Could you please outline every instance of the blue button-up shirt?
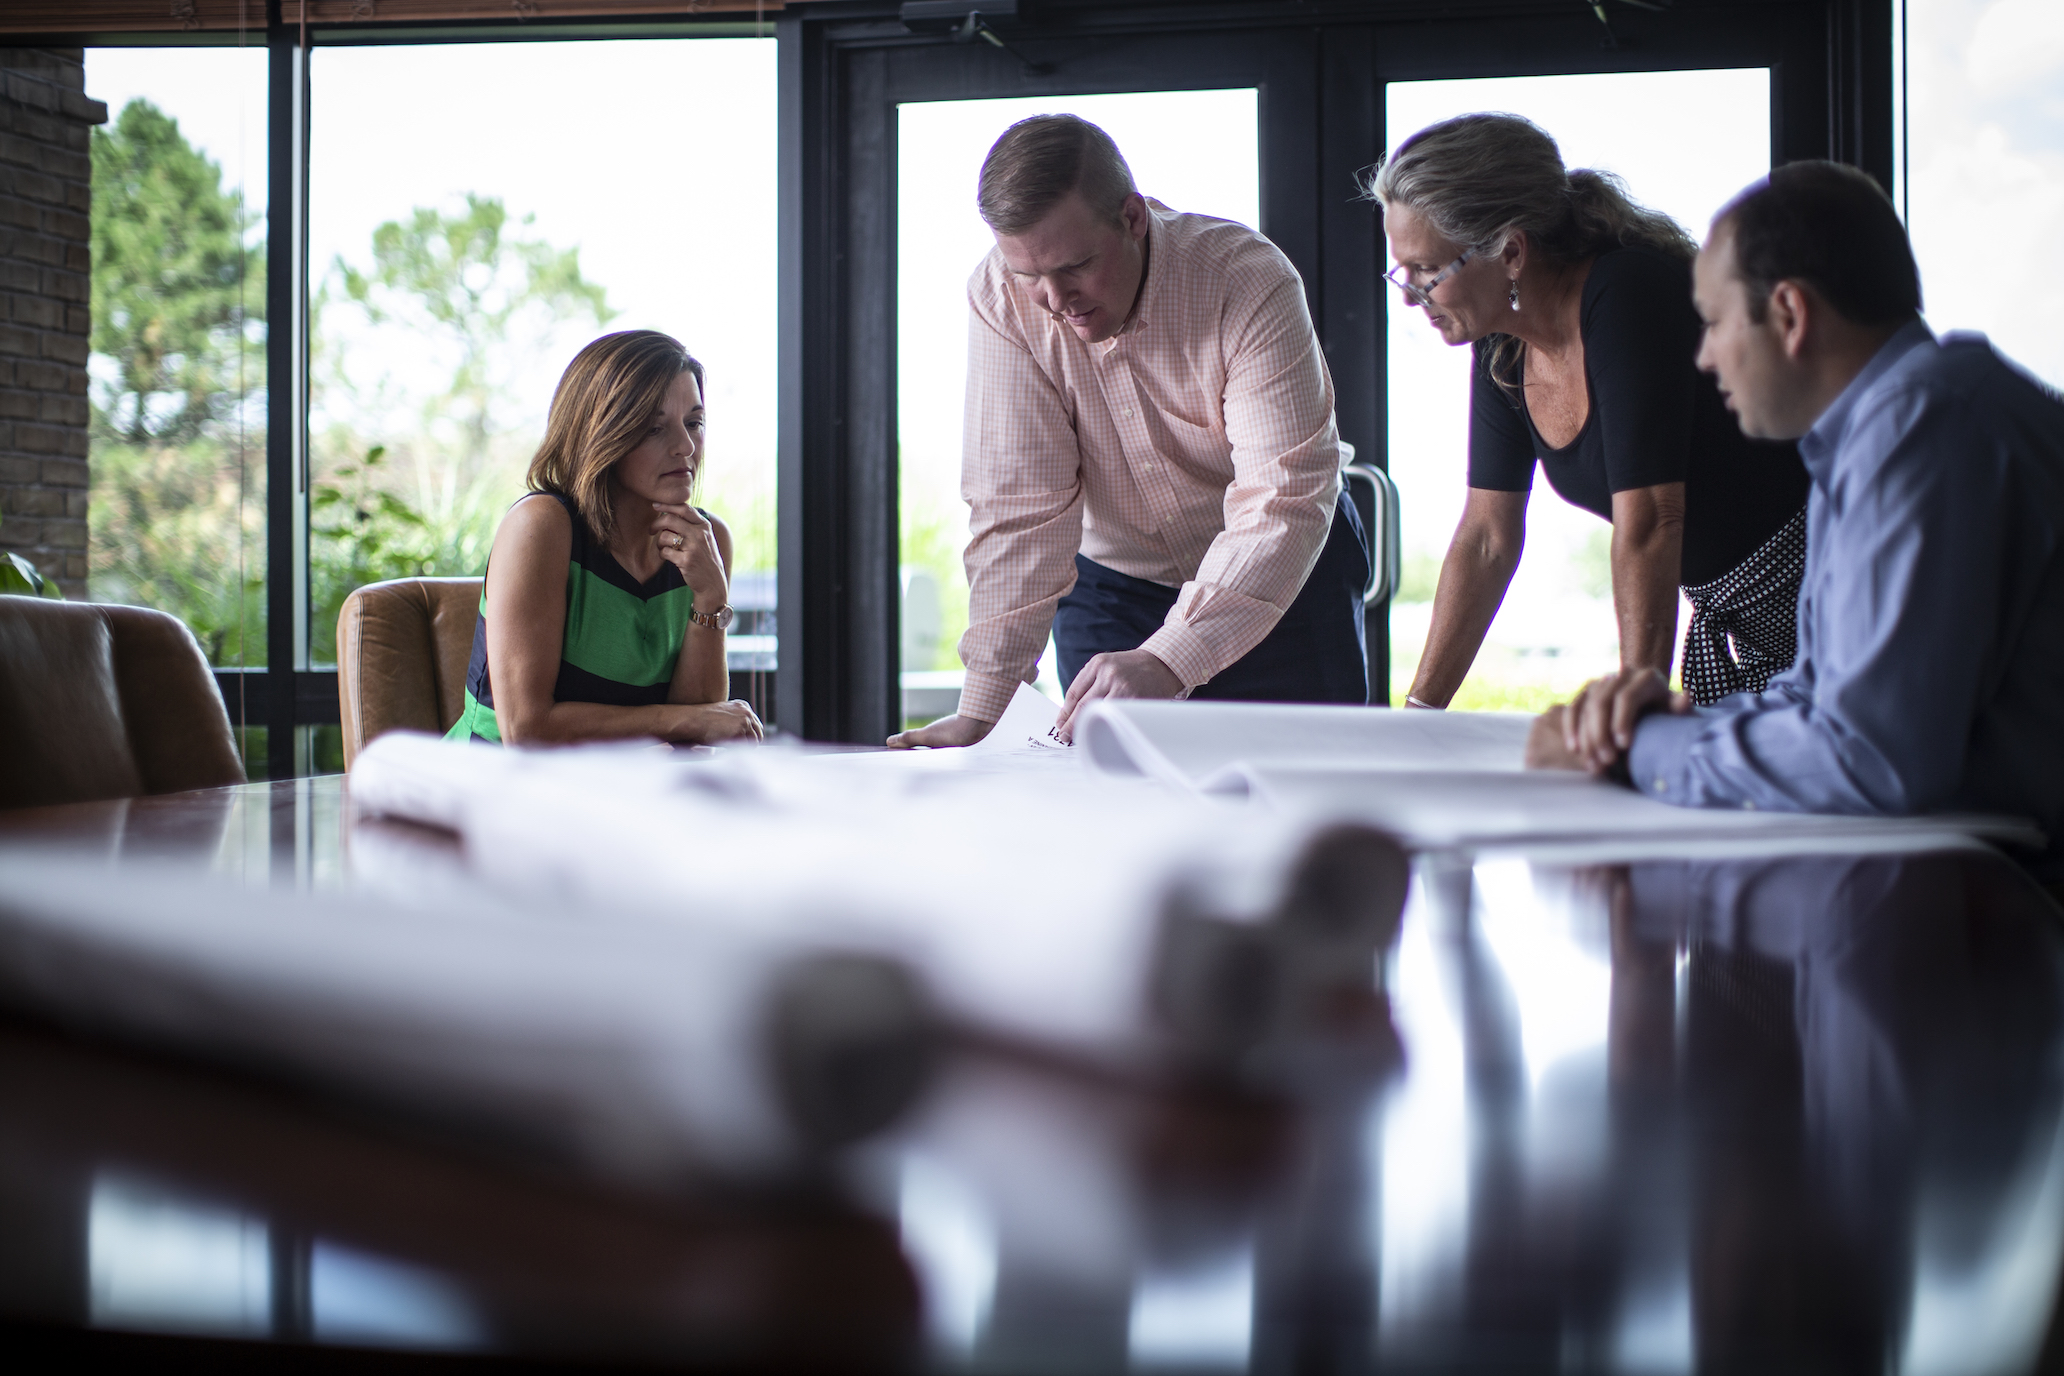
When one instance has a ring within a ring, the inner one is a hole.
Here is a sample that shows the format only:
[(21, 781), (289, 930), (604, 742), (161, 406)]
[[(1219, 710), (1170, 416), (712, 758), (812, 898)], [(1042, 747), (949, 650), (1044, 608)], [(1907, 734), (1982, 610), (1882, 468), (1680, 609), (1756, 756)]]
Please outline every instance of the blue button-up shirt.
[(1973, 335), (1935, 337), (1917, 320), (1892, 337), (1799, 443), (1810, 477), (1807, 560), (1798, 604), (1798, 659), (1761, 693), (1736, 695), (1688, 716), (1654, 715), (1641, 722), (1628, 763), (1633, 783), (1652, 797), (1681, 805), (1877, 815), (1976, 810), (2031, 818), (2052, 838), (2044, 867), (2064, 866), (2064, 421), (2064, 403)]

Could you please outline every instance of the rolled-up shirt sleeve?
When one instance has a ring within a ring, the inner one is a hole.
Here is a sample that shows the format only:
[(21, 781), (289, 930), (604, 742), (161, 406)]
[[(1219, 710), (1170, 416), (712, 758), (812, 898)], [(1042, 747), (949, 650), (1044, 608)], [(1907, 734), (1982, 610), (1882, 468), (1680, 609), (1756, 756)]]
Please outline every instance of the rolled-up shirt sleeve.
[(1172, 670), (1187, 689), (1205, 683), (1253, 649), (1276, 625), (1302, 588), (1325, 545), (1339, 488), (1340, 457), (1332, 381), (1310, 322), (1300, 280), (1288, 272), (1226, 323), (1228, 359), (1223, 407), (1226, 435), (1232, 446), (1233, 479), (1224, 492), (1224, 528), (1212, 541), (1193, 579), (1183, 584), (1167, 621), (1143, 644)]
[(1647, 795), (1682, 805), (1856, 814), (1907, 815), (1951, 806), (1966, 772), (1971, 726), (1995, 669), (1990, 651), (2003, 588), (1997, 448), (1961, 403), (1915, 390), (1892, 391), (1852, 418), (1844, 449), (1873, 458), (1813, 501), (1839, 503), (1814, 524), (1812, 562), (1837, 576), (1807, 580), (1802, 646), (1812, 644), (1812, 660), (1781, 676), (1764, 693), (1731, 698), (1689, 716), (1655, 716), (1642, 721), (1628, 760), (1632, 782)]
[(971, 537), (963, 558), (970, 590), (969, 625), (958, 646), (966, 671), (958, 713), (985, 722), (998, 720), (1020, 682), (1030, 682), (1050, 630), (1056, 604), (1074, 585), (1074, 556), (1081, 544), (1083, 508), (1080, 453), (1073, 422), (1057, 389), (1005, 322), (990, 318), (982, 298), (971, 292), (968, 376), (963, 441), (962, 496), (969, 503)]

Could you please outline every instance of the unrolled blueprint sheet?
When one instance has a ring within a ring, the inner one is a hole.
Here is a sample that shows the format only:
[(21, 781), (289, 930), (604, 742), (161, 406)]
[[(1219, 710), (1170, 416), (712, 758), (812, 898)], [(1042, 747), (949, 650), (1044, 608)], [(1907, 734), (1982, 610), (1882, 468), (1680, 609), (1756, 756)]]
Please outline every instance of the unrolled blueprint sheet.
[(1515, 772), (1522, 768), (1525, 741), (1533, 719), (1529, 714), (1407, 711), (1363, 707), (1243, 703), (1101, 700), (1088, 707), (1075, 734), (1087, 764), (1102, 773), (1121, 776), (1147, 775), (1181, 787), (1199, 787), (1230, 765), (1351, 765), (1364, 770), (1397, 769), (1428, 771)]
[(1511, 774), (1365, 769), (1348, 766), (1296, 766), (1263, 763), (1232, 766), (1205, 782), (1205, 793), (1243, 797), (1284, 813), (1349, 818), (1383, 828), (1417, 847), (1475, 847), (1609, 839), (1816, 842), (1839, 846), (1857, 842), (1934, 844), (1946, 835), (1976, 836), (2018, 845), (2040, 845), (2041, 833), (2025, 820), (1975, 816), (1857, 817), (1678, 807), (1649, 799), (1624, 786), (1569, 771), (1534, 771)]
[(1244, 799), (1254, 806), (1290, 816), (1347, 818), (1386, 829), (1413, 847), (1494, 848), (1598, 843), (1630, 851), (1659, 844), (1722, 842), (1732, 846), (1926, 848), (1960, 837), (1980, 837), (2012, 845), (2040, 845), (2040, 833), (2023, 819), (1975, 816), (1900, 818), (1824, 816), (1673, 807), (1612, 783), (1565, 771), (1525, 771), (1522, 752), (1533, 720), (1528, 714), (1408, 711), (1296, 705), (1126, 701), (1102, 701), (1090, 706), (1077, 729), (1078, 750), (1091, 774), (1108, 779), (1151, 777), (1182, 789)]
[(822, 757), (818, 765), (841, 771), (973, 774), (1025, 774), (1049, 776), (1073, 774), (1077, 752), (1053, 732), (1060, 710), (1053, 701), (1030, 686), (1020, 682), (1002, 717), (983, 740), (965, 748), (949, 748), (860, 752)]

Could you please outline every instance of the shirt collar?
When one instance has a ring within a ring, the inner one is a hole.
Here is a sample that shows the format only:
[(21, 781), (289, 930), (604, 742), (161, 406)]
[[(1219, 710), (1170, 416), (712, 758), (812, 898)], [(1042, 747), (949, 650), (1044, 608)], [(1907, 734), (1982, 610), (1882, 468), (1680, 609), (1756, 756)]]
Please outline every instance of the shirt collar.
[(1935, 337), (1924, 322), (1916, 317), (1891, 336), (1800, 440), (1798, 448), (1811, 476), (1818, 482), (1824, 478), (1848, 426), (1850, 417), (1866, 393), (1909, 352), (1923, 343), (1932, 343)]
[(1145, 198), (1148, 214), (1148, 225), (1145, 243), (1146, 255), (1145, 275), (1131, 316), (1120, 331), (1105, 342), (1106, 350), (1115, 347), (1119, 339), (1138, 333), (1146, 328), (1161, 285), (1166, 278), (1164, 220), (1174, 218), (1166, 206), (1151, 198)]

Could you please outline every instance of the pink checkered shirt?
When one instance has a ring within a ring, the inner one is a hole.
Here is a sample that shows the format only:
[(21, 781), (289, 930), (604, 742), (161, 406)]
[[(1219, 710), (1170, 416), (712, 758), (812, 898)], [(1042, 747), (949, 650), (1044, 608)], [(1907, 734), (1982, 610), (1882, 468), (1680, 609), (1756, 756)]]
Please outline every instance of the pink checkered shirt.
[(959, 711), (972, 718), (996, 720), (1020, 681), (1031, 682), (1059, 599), (1072, 590), (1075, 553), (1129, 575), (1180, 589), (1173, 610), (1145, 644), (1191, 690), (1237, 661), (1265, 637), (1297, 596), (1327, 537), (1340, 482), (1333, 388), (1294, 267), (1268, 239), (1237, 223), (1172, 211), (1150, 200), (1148, 273), (1133, 318), (1120, 335), (1088, 345), (1030, 301), (995, 251), (969, 279), (970, 345), (963, 450), (963, 497), (970, 503), (972, 537), (964, 558), (970, 587), (970, 624), (958, 647), (967, 670)]

